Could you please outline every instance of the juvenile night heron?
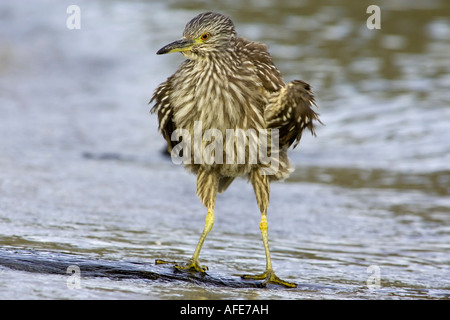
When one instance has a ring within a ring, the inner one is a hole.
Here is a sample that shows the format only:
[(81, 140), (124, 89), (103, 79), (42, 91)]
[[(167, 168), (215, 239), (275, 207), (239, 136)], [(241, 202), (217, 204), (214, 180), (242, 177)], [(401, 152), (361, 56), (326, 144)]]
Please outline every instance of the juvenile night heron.
[[(228, 161), (217, 161), (213, 163), (202, 161), (184, 163), (185, 167), (197, 175), (197, 193), (207, 211), (205, 226), (198, 244), (192, 257), (187, 264), (174, 266), (178, 269), (205, 272), (207, 268), (199, 264), (199, 254), (206, 237), (212, 228), (214, 221), (214, 210), (217, 193), (223, 193), (236, 177), (248, 177), (253, 186), (261, 214), (260, 227), (266, 255), (266, 271), (259, 275), (243, 275), (245, 279), (264, 280), (262, 284), (277, 283), (289, 287), (297, 286), (277, 277), (273, 270), (269, 251), (267, 213), (269, 202), (269, 183), (273, 180), (281, 180), (287, 178), (292, 170), (287, 155), (287, 150), (291, 145), (295, 146), (299, 143), (303, 130), (309, 129), (314, 136), (315, 121), (320, 122), (318, 115), (311, 109), (315, 103), (310, 84), (297, 80), (285, 84), (279, 71), (274, 65), (265, 45), (238, 37), (231, 19), (219, 13), (207, 12), (194, 17), (185, 27), (182, 39), (171, 43), (159, 50), (157, 54), (180, 52), (187, 58), (177, 71), (156, 89), (150, 102), (156, 101), (151, 111), (158, 114), (160, 132), (167, 141), (169, 151), (173, 151), (178, 142), (172, 134), (178, 129), (182, 129), (194, 136), (195, 123), (201, 123), (201, 133), (213, 129), (224, 135), (230, 130), (241, 130), (248, 133), (249, 142), (245, 149), (245, 161), (238, 161), (238, 157), (226, 158), (225, 154), (229, 151), (235, 151), (240, 146), (228, 144), (239, 139), (218, 141), (223, 144), (222, 150), (214, 150), (215, 156), (220, 151), (219, 158)], [(261, 130), (274, 131), (278, 132), (277, 146), (270, 145), (269, 152), (272, 159), (276, 159), (276, 171), (268, 174), (261, 170), (268, 167), (267, 161), (249, 161), (251, 153), (256, 151), (250, 147), (250, 140)], [(186, 149), (194, 158), (197, 146)], [(205, 147), (206, 141), (202, 141), (201, 149)], [(156, 263), (164, 263), (160, 259)]]

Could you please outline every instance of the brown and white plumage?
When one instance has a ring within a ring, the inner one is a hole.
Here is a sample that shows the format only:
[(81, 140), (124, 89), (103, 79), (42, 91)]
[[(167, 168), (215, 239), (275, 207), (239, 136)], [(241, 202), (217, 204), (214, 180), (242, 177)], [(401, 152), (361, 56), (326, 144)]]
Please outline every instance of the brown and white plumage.
[[(151, 111), (158, 114), (159, 130), (166, 140), (170, 151), (179, 141), (172, 141), (172, 134), (177, 129), (185, 129), (193, 135), (195, 121), (201, 121), (203, 131), (210, 129), (217, 129), (225, 136), (227, 129), (253, 131), (279, 129), (279, 167), (275, 174), (267, 176), (261, 174), (262, 163), (222, 163), (218, 164), (194, 163), (185, 164), (186, 168), (197, 174), (197, 192), (204, 205), (213, 212), (217, 192), (223, 192), (237, 176), (247, 176), (253, 185), (259, 206), (264, 220), (269, 202), (269, 180), (277, 180), (286, 178), (292, 170), (287, 155), (287, 149), (298, 144), (304, 130), (308, 129), (314, 134), (315, 121), (320, 122), (317, 114), (312, 108), (315, 104), (310, 85), (298, 80), (285, 84), (280, 73), (273, 63), (272, 58), (264, 44), (247, 40), (236, 36), (234, 25), (228, 17), (217, 13), (207, 12), (197, 16), (186, 25), (182, 39), (170, 44), (158, 51), (159, 54), (179, 51), (187, 58), (175, 73), (156, 89), (151, 100), (155, 104)], [(268, 252), (267, 238), (261, 226), (267, 255), (266, 280), (270, 282), (277, 282), (272, 269)], [(205, 230), (189, 267), (199, 270), (198, 255), (204, 240), (212, 225)], [(224, 141), (224, 158), (227, 146)], [(249, 139), (258, 139), (249, 135)], [(247, 150), (247, 154), (253, 150)]]

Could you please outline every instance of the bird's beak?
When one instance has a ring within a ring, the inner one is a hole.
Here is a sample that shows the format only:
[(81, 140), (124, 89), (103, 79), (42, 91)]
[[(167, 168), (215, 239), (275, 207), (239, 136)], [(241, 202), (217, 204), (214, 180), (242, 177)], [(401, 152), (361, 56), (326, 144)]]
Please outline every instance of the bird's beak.
[(176, 52), (179, 52), (191, 50), (192, 46), (196, 44), (195, 40), (184, 39), (180, 39), (169, 44), (160, 49), (157, 53), (158, 55)]

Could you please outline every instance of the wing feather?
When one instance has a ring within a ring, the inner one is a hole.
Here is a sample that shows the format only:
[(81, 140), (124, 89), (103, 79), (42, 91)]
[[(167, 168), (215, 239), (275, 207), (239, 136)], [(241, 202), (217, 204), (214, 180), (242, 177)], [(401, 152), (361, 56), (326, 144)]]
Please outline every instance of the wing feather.
[(250, 41), (243, 38), (237, 38), (239, 42), (236, 47), (240, 54), (245, 57), (245, 59), (253, 64), (257, 76), (260, 80), (265, 90), (272, 92), (276, 92), (286, 85), (285, 84), (279, 71), (275, 66), (269, 53), (266, 45), (262, 43)]
[(281, 74), (274, 64), (265, 44), (250, 41), (242, 38), (238, 38), (239, 44), (235, 47), (240, 50), (239, 53), (248, 61), (252, 63), (254, 70), (262, 85), (262, 90), (268, 97), (264, 112), (267, 128), (275, 128), (279, 129), (280, 147), (296, 147), (300, 141), (302, 134), (305, 129), (309, 129), (314, 136), (315, 134), (315, 125), (314, 121), (321, 123), (317, 113), (311, 108), (317, 105), (310, 85), (305, 82), (299, 80), (295, 80), (286, 85), (282, 78)]
[(155, 102), (155, 104), (151, 110), (151, 113), (156, 113), (158, 117), (159, 126), (159, 130), (167, 142), (168, 147), (168, 151), (171, 152), (175, 144), (171, 139), (172, 134), (175, 129), (175, 125), (173, 121), (173, 109), (170, 103), (170, 93), (171, 89), (170, 82), (170, 77), (167, 81), (158, 86), (153, 95), (149, 103)]
[(280, 146), (290, 147), (292, 144), (294, 149), (300, 141), (302, 134), (305, 129), (309, 129), (312, 134), (315, 135), (315, 125), (314, 121), (321, 123), (319, 115), (311, 108), (317, 105), (310, 85), (305, 82), (298, 80), (294, 80), (281, 90), (273, 95), (269, 100), (268, 106), (265, 111), (265, 117), (268, 128), (276, 128), (280, 130)]

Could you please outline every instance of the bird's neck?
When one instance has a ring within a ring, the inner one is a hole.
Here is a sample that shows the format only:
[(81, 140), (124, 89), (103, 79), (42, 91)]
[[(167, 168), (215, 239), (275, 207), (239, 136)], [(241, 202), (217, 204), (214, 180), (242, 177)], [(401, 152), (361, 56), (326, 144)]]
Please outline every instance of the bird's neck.
[(219, 71), (228, 72), (226, 71), (234, 72), (237, 67), (237, 61), (239, 61), (235, 52), (232, 48), (227, 48), (219, 49), (215, 48), (208, 51), (203, 52), (199, 53), (187, 52), (185, 55), (190, 61), (191, 64), (199, 68), (199, 70), (203, 70), (208, 71), (212, 67)]

